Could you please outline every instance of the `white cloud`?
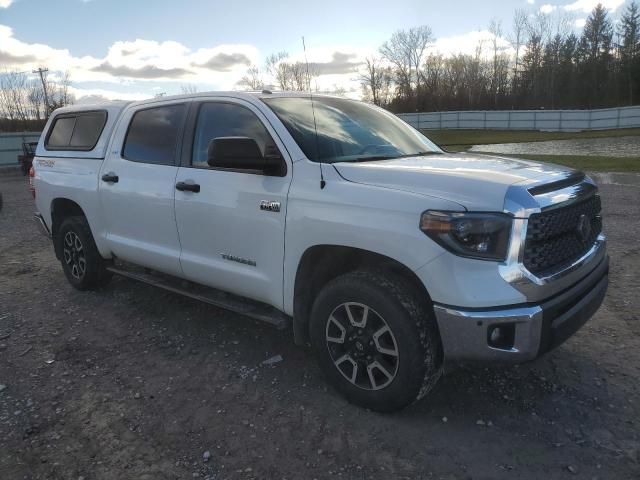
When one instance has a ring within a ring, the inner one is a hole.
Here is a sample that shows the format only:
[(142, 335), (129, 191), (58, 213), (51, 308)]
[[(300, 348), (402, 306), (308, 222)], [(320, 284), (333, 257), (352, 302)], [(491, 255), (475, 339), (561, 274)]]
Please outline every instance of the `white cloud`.
[(127, 93), (119, 92), (106, 89), (89, 89), (73, 87), (69, 88), (70, 93), (74, 95), (77, 100), (77, 103), (97, 103), (107, 101), (118, 100), (133, 101), (147, 99), (153, 96), (152, 94), (139, 92)]
[(598, 4), (602, 4), (605, 8), (609, 10), (614, 11), (619, 7), (625, 3), (625, 0), (577, 0), (572, 3), (564, 6), (564, 10), (569, 11), (581, 11), (585, 13), (590, 13)]
[[(447, 37), (442, 37), (437, 39), (432, 49), (433, 52), (439, 53), (446, 57), (461, 53), (474, 55), (479, 47), (485, 55), (489, 55), (489, 50), (493, 48), (493, 35), (487, 30), (471, 31), (464, 34)], [(512, 53), (512, 48), (509, 42), (504, 38), (498, 37), (498, 48), (505, 53)]]
[(8, 8), (13, 2), (13, 0), (0, 0), (0, 8)]
[(574, 21), (574, 24), (576, 28), (583, 28), (586, 24), (586, 18), (579, 18)]
[(158, 42), (140, 39), (126, 42), (115, 42), (109, 49), (105, 56), (101, 58), (91, 56), (75, 57), (68, 49), (55, 49), (43, 44), (26, 43), (14, 37), (12, 28), (0, 24), (0, 64), (10, 69), (19, 69), (26, 70), (44, 64), (52, 71), (69, 71), (74, 81), (116, 81), (121, 83), (126, 79), (163, 81), (176, 80), (192, 81), (198, 79), (229, 88), (237, 81), (228, 77), (241, 77), (249, 63), (257, 61), (258, 55), (257, 49), (250, 45), (221, 45), (209, 48), (202, 48), (194, 51), (177, 42), (171, 41)]
[[(53, 78), (60, 72), (69, 72), (74, 86), (73, 93), (79, 99), (84, 97), (90, 101), (105, 99), (137, 100), (151, 96), (158, 91), (165, 91), (169, 94), (180, 93), (180, 84), (195, 84), (201, 90), (234, 90), (250, 64), (262, 64), (260, 54), (254, 46), (241, 44), (221, 45), (193, 50), (175, 41), (157, 41), (140, 39), (114, 42), (104, 56), (74, 56), (68, 49), (56, 49), (47, 45), (27, 43), (15, 38), (12, 28), (0, 24), (0, 64), (10, 70), (28, 71), (39, 66), (47, 66)], [(349, 95), (360, 91), (356, 70), (366, 56), (373, 54), (372, 50), (357, 49), (344, 45), (335, 45), (307, 50), (308, 62), (324, 73), (315, 81), (320, 90), (333, 90), (337, 87), (346, 89)], [(304, 55), (300, 52), (291, 56), (287, 61), (304, 61)]]
[[(571, 3), (564, 5), (543, 4), (540, 8), (539, 11), (544, 14), (550, 14), (560, 8), (568, 12), (579, 12), (590, 13), (598, 4), (602, 4), (607, 10), (614, 11), (624, 4), (626, 0), (576, 0)], [(532, 5), (535, 3), (535, 0), (527, 0), (528, 3)]]
[[(68, 70), (73, 84), (73, 92), (76, 98), (89, 100), (104, 99), (136, 100), (151, 97), (156, 92), (180, 93), (180, 84), (195, 84), (200, 91), (235, 89), (250, 63), (260, 65), (262, 61), (260, 53), (254, 46), (241, 44), (231, 45), (220, 45), (197, 49), (191, 49), (178, 42), (137, 39), (132, 41), (117, 41), (110, 46), (103, 56), (76, 56), (67, 49), (56, 49), (44, 44), (28, 43), (16, 38), (12, 29), (7, 26), (0, 25), (0, 64), (10, 70), (29, 71), (39, 66), (47, 66), (52, 77)], [(314, 86), (323, 91), (345, 89), (348, 96), (359, 97), (361, 90), (357, 70), (365, 57), (378, 54), (375, 49), (354, 48), (348, 45), (328, 45), (323, 47), (307, 49), (308, 62), (322, 73), (314, 82)], [(476, 55), (479, 47), (482, 56), (487, 57), (492, 54), (494, 36), (486, 29), (440, 38), (429, 48), (428, 53), (439, 53), (446, 56), (462, 53)], [(513, 55), (513, 50), (506, 38), (497, 38), (497, 44), (501, 52)], [(305, 61), (303, 51), (292, 53), (288, 61)]]

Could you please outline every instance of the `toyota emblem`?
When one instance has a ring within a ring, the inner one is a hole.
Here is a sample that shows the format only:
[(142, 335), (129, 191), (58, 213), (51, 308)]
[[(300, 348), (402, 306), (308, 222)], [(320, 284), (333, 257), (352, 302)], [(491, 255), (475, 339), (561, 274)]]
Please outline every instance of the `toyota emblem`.
[(584, 214), (579, 217), (576, 230), (578, 235), (583, 242), (587, 241), (591, 233), (591, 222), (589, 218)]

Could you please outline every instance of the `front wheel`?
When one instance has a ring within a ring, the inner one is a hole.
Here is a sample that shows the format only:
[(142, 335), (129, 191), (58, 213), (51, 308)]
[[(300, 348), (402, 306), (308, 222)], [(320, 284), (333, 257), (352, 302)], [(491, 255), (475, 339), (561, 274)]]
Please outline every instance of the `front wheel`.
[(106, 262), (99, 254), (88, 223), (84, 216), (74, 216), (64, 219), (56, 235), (57, 250), (60, 254), (62, 266), (66, 277), (73, 287), (79, 290), (91, 290), (106, 285), (113, 275), (106, 268)]
[(436, 325), (426, 299), (421, 298), (411, 285), (396, 275), (373, 271), (357, 271), (338, 277), (330, 282), (321, 290), (312, 307), (310, 331), (312, 345), (323, 371), (335, 388), (353, 403), (375, 411), (388, 412), (400, 409), (421, 398), (428, 393), (440, 377), (442, 362), (441, 345)]

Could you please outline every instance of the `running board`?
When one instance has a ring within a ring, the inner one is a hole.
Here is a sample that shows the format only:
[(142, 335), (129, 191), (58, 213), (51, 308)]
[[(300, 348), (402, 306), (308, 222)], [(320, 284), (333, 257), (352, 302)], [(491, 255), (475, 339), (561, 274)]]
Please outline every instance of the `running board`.
[(240, 314), (253, 319), (268, 323), (280, 330), (290, 327), (291, 323), (291, 318), (273, 307), (250, 299), (232, 294), (160, 273), (152, 272), (146, 268), (141, 271), (132, 271), (110, 265), (107, 270), (115, 274), (138, 281), (218, 307)]

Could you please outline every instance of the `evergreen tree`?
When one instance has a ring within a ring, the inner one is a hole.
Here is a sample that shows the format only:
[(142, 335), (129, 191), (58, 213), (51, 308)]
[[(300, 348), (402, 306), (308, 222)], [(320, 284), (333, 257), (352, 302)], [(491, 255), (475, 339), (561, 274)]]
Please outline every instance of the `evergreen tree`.
[(598, 4), (587, 19), (579, 45), (579, 55), (580, 69), (583, 74), (583, 103), (589, 107), (596, 107), (607, 103), (606, 84), (608, 80), (610, 63), (612, 58), (611, 51), (611, 46), (613, 34), (613, 29), (606, 10), (602, 4)]
[(636, 98), (637, 93), (640, 89), (640, 12), (635, 1), (629, 5), (620, 22), (619, 35), (621, 39), (620, 52), (621, 70), (624, 76), (624, 82), (626, 86), (625, 93), (629, 105), (633, 105)]
[(540, 35), (536, 34), (532, 34), (529, 39), (526, 46), (526, 52), (522, 59), (521, 92), (521, 96), (526, 99), (524, 104), (529, 107), (538, 108), (541, 106), (540, 101), (540, 93), (542, 89), (541, 79), (543, 56), (543, 43)]
[(558, 72), (560, 65), (560, 57), (563, 44), (561, 35), (557, 34), (554, 38), (545, 45), (544, 51), (543, 62), (544, 90), (545, 104), (550, 105), (551, 110), (552, 109), (556, 108), (557, 88), (557, 82)]
[(560, 104), (559, 108), (574, 108), (579, 104), (576, 96), (577, 80), (576, 58), (578, 43), (578, 39), (574, 33), (572, 33), (565, 38), (560, 49), (559, 60), (558, 78), (556, 83), (558, 99)]

